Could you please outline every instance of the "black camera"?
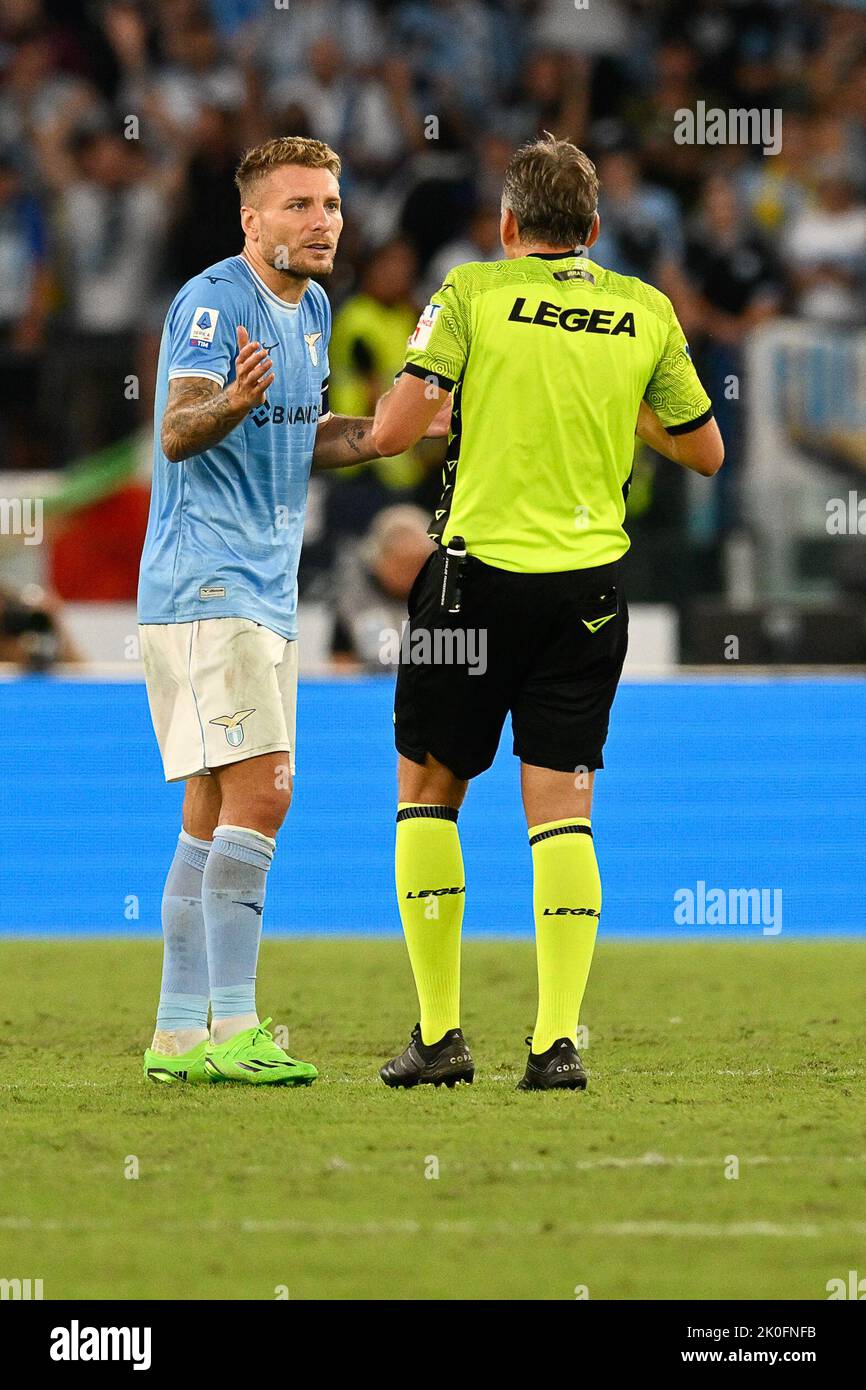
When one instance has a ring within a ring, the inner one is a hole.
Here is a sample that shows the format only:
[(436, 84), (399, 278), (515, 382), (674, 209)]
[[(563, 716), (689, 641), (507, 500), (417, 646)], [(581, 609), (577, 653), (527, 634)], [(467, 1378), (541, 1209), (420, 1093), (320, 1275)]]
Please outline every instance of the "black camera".
[(51, 613), (37, 603), (29, 603), (19, 595), (0, 593), (0, 643), (5, 639), (18, 639), (25, 668), (32, 671), (43, 671), (48, 669), (57, 661), (60, 639)]

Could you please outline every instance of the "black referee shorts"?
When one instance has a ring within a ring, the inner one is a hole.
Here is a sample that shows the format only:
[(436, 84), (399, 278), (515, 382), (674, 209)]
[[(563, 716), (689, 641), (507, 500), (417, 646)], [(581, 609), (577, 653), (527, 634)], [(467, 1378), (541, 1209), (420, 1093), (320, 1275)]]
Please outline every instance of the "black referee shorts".
[(514, 754), (526, 763), (565, 772), (601, 769), (610, 713), (627, 649), (628, 614), (620, 577), (621, 561), (592, 569), (542, 574), (517, 573), (495, 568), (469, 556), (462, 567), (462, 600), (460, 613), (450, 614), (441, 607), (444, 552), (440, 548), (424, 563), (408, 599), (409, 624), (403, 635), (395, 698), (395, 742), (400, 754), (423, 765), (429, 752), (461, 779), (470, 779), (487, 769), (494, 760), (506, 715), (511, 712)]

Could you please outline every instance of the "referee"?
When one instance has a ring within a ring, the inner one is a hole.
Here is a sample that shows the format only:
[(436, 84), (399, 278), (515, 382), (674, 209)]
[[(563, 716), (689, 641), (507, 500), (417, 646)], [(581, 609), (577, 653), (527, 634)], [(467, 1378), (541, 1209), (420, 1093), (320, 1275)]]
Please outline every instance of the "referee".
[(604, 269), (588, 255), (599, 233), (597, 176), (591, 160), (573, 144), (547, 136), (516, 151), (505, 174), (500, 231), (506, 260), (457, 266), (426, 308), (411, 336), (404, 371), (376, 408), (372, 439), (382, 453), (397, 454), (421, 437), (447, 395), (453, 392), (452, 420), (440, 499), (430, 532), (438, 547), (424, 565), (409, 596), (410, 640), (404, 640), (396, 690), (395, 729), (399, 761), (395, 886), (420, 1004), (420, 1021), (406, 1050), (380, 1070), (389, 1087), (472, 1081), (475, 1065), (460, 1028), (460, 936), (466, 888), (456, 820), (470, 780), (492, 765), (506, 716), (510, 712), (533, 862), (539, 1008), (521, 1089), (586, 1088), (586, 1075), (576, 1048), (576, 1033), (602, 903), (591, 825), (594, 772), (602, 766), (610, 712), (626, 653), (628, 620), (620, 564), (630, 542), (623, 527), (636, 433), (656, 451), (705, 476), (715, 475), (725, 457), (722, 440), (670, 301), (651, 285)]

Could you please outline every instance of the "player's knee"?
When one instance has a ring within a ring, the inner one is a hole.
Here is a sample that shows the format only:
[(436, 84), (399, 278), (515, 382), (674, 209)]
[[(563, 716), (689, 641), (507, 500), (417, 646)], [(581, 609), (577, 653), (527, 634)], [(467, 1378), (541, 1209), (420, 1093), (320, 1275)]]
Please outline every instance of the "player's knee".
[(289, 782), (286, 786), (268, 786), (247, 790), (242, 797), (231, 796), (223, 800), (220, 822), (241, 825), (273, 837), (282, 825), (291, 804), (292, 786)]

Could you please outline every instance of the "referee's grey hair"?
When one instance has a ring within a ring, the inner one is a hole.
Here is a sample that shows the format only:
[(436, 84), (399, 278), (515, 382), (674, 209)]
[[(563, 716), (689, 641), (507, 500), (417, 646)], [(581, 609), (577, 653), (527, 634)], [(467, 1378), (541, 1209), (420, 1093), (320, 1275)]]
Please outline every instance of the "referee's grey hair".
[(597, 209), (599, 184), (595, 166), (585, 153), (569, 141), (557, 139), (545, 130), (543, 138), (521, 146), (510, 159), (505, 175), (501, 205), (515, 215), (522, 243), (546, 243), (559, 248), (584, 244), (590, 233)]

